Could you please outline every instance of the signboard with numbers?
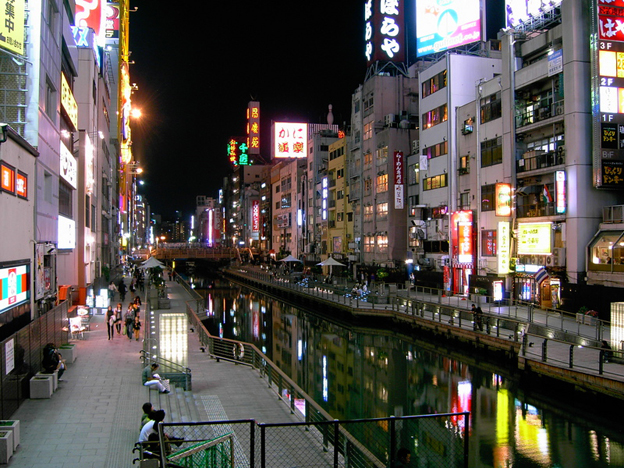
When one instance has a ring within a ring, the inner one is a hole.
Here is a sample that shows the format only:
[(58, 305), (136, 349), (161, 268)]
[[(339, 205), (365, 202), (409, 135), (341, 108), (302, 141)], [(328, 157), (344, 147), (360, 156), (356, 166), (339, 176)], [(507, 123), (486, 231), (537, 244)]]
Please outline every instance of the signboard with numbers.
[(597, 41), (591, 43), (592, 60), (596, 73), (592, 80), (593, 116), (594, 143), (593, 148), (593, 182), (595, 187), (611, 189), (624, 188), (624, 33), (620, 25), (624, 18), (624, 3), (620, 0), (594, 0), (591, 4), (597, 14), (591, 16), (596, 19), (591, 29), (596, 33)]

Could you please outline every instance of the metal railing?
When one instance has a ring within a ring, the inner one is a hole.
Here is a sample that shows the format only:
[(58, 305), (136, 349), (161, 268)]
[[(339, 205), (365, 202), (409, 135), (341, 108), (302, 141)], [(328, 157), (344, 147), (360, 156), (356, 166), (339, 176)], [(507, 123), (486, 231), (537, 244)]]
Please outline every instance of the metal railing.
[(172, 385), (181, 387), (185, 390), (192, 390), (192, 378), (191, 369), (174, 362), (161, 357), (153, 357), (149, 351), (144, 350), (140, 350), (140, 358), (145, 366), (151, 365), (153, 363), (159, 363), (159, 374), (161, 377), (169, 379)]
[(349, 420), (306, 421), (289, 423), (259, 423), (254, 420), (241, 420), (187, 423), (163, 423), (158, 426), (160, 447), (165, 447), (164, 451), (150, 447), (138, 447), (141, 451), (140, 459), (152, 456), (155, 452), (160, 456), (161, 466), (174, 467), (180, 466), (267, 467), (275, 468), (288, 467), (342, 467), (365, 468), (395, 466), (399, 449), (409, 449), (414, 466), (468, 468), (470, 413), (459, 413)]
[[(312, 283), (306, 285), (250, 268), (241, 273), (231, 269), (230, 273), (266, 282), (278, 287), (287, 289), (351, 307), (354, 314), (390, 314), (397, 318), (408, 316), (439, 323), (449, 327), (460, 328), (521, 343), (535, 343), (542, 339), (558, 343), (557, 352), (546, 352), (536, 357), (531, 349), (523, 348), (525, 356), (558, 366), (577, 370), (583, 373), (597, 373), (614, 379), (620, 376), (619, 369), (604, 365), (605, 360), (601, 358), (601, 342), (610, 332), (610, 323), (596, 318), (590, 322), (578, 320), (576, 314), (557, 309), (543, 309), (531, 303), (513, 299), (494, 300), (487, 296), (473, 294), (471, 298), (449, 295), (444, 290), (417, 286), (400, 294), (387, 294), (372, 300), (362, 301), (346, 292), (349, 288)], [(624, 354), (619, 346), (612, 351), (613, 358), (610, 362), (619, 366), (624, 360)], [(469, 307), (474, 302), (484, 310), (480, 324)], [(570, 352), (562, 353), (560, 347), (565, 345)], [(560, 358), (565, 353), (565, 359)]]

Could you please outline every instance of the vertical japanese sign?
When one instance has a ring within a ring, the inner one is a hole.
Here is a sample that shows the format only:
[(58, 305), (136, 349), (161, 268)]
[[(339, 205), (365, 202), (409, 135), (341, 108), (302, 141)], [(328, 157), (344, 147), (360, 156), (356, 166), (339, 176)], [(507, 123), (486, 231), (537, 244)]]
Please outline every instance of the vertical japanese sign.
[(24, 33), (25, 11), (25, 0), (6, 0), (1, 11), (0, 19), (0, 47), (19, 55), (24, 55)]
[(591, 15), (595, 23), (591, 26), (597, 37), (597, 41), (590, 41), (592, 63), (597, 71), (592, 80), (592, 99), (594, 140), (593, 174), (594, 186), (598, 188), (624, 188), (624, 33), (622, 26), (624, 19), (624, 0), (594, 0), (591, 7), (597, 10), (595, 15)]
[(247, 139), (248, 153), (251, 155), (260, 155), (260, 104), (256, 101), (252, 101), (248, 103), (247, 116)]
[(246, 141), (246, 137), (231, 137), (228, 143), (227, 147), (228, 157), (230, 161), (234, 166), (241, 165), (248, 165), (250, 164), (248, 151), (248, 147)]
[(403, 153), (399, 151), (394, 151), (394, 194), (395, 192), (394, 201), (394, 209), (404, 209), (404, 166)]
[(565, 171), (556, 171), (555, 176), (555, 182), (556, 204), (556, 214), (564, 214), (566, 211), (566, 175)]
[(252, 203), (252, 231), (255, 233), (259, 232), (260, 228), (260, 205), (259, 200), (253, 200)]
[(473, 258), (473, 237), (472, 233), (473, 229), (473, 215), (472, 211), (458, 211), (451, 214), (451, 227), (453, 250), (457, 255), (457, 262), (464, 264), (472, 264)]
[(392, 62), (401, 62), (405, 61), (404, 43), (405, 42), (404, 21), (404, 0), (367, 0), (364, 5), (365, 37), (365, 55), (369, 63), (377, 61)]
[(275, 122), (273, 125), (273, 158), (307, 158), (308, 128), (308, 123), (291, 123)]
[(502, 221), (498, 223), (497, 240), (497, 252), (498, 274), (506, 274), (510, 272), (510, 223), (506, 221)]

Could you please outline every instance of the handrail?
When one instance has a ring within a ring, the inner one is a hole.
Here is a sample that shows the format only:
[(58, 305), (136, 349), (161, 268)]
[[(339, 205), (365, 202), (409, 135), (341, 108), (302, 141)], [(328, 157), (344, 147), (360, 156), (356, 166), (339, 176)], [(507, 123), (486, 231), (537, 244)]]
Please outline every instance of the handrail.
[(171, 361), (161, 357), (152, 358), (152, 353), (143, 349), (139, 351), (141, 361), (145, 364), (148, 364), (152, 362), (157, 363), (162, 366), (168, 366), (174, 371), (176, 371), (186, 375), (191, 375), (191, 369), (187, 367), (183, 366), (178, 363)]

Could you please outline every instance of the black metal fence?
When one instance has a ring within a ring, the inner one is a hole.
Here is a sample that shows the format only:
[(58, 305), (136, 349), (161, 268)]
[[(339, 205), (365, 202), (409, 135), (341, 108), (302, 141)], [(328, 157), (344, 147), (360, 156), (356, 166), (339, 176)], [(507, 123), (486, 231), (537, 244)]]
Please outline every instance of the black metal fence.
[[(163, 457), (161, 466), (210, 467), (299, 467), (342, 467), (365, 468), (395, 466), (398, 450), (409, 451), (411, 458), (411, 466), (425, 466), (433, 468), (466, 468), (468, 464), (469, 413), (459, 413), (355, 420), (267, 424), (258, 423), (253, 420), (222, 421), (189, 423), (164, 423), (159, 426), (160, 441), (158, 445), (142, 446), (141, 459), (157, 456)], [(165, 447), (164, 454), (159, 450), (160, 445)]]
[(2, 419), (9, 419), (14, 414), (25, 399), (29, 398), (29, 382), (31, 377), (41, 370), (42, 350), (45, 345), (51, 342), (59, 346), (67, 343), (69, 336), (69, 320), (68, 315), (70, 303), (65, 301), (30, 323), (5, 340), (1, 342), (0, 378), (0, 413)]

